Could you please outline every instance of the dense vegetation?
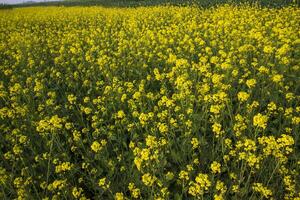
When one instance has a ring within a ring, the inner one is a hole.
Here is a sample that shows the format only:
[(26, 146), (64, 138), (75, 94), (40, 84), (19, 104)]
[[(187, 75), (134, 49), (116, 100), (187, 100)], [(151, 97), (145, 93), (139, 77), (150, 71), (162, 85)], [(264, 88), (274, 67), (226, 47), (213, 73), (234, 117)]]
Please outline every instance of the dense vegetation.
[(299, 141), (300, 121), (300, 34), (299, 30), (300, 9), (295, 6), (280, 8), (267, 8), (245, 5), (224, 5), (211, 8), (165, 6), (130, 8), (78, 7), (46, 7), (20, 8), (0, 11), (0, 199), (168, 199), (280, 199), (300, 199), (299, 181), (300, 161)]
[(120, 7), (131, 7), (144, 6), (167, 5), (197, 5), (203, 7), (209, 7), (227, 3), (234, 4), (241, 4), (245, 3), (254, 4), (271, 7), (280, 7), (295, 4), (299, 6), (299, 0), (271, 0), (273, 1), (267, 0), (66, 0), (62, 1), (52, 2), (41, 2), (32, 4), (32, 3), (27, 4), (11, 5), (0, 5), (0, 8), (28, 7), (35, 6), (91, 6)]

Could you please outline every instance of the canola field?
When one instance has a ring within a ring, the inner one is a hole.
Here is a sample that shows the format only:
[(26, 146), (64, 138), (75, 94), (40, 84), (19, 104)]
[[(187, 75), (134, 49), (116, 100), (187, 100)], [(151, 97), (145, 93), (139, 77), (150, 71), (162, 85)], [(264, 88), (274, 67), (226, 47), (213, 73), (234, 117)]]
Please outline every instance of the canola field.
[(279, 8), (265, 8), (247, 5), (223, 5), (211, 8), (163, 6), (130, 8), (76, 7), (47, 7), (25, 8), (0, 11), (0, 199), (81, 199), (109, 199), (124, 200), (137, 199), (173, 200), (187, 199), (214, 200), (231, 199), (235, 200), (248, 199), (300, 200), (300, 140), (300, 9), (295, 6)]

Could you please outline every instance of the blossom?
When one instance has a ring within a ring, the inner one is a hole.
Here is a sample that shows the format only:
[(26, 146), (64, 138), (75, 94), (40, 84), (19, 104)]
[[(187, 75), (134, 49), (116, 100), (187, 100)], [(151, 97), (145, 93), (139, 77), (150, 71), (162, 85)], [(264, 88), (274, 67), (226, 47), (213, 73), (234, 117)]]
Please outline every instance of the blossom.
[(241, 91), (241, 92), (238, 93), (238, 99), (240, 102), (244, 102), (247, 101), (250, 95), (246, 92)]
[(211, 166), (210, 167), (212, 171), (212, 172), (216, 174), (216, 173), (220, 173), (221, 171), (221, 164), (215, 161), (211, 164)]
[(253, 117), (253, 125), (261, 128), (266, 129), (268, 120), (268, 117), (265, 115), (261, 115), (263, 114), (259, 113)]

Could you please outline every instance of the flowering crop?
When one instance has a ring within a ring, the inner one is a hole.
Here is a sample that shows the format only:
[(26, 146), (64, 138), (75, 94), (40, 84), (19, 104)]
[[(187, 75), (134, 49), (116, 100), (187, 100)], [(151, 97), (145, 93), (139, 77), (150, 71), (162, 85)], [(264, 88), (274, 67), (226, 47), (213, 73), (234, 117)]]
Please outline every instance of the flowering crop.
[(300, 199), (299, 173), (300, 169), (299, 137), (300, 125), (300, 11), (298, 7), (268, 8), (245, 5), (224, 5), (205, 9), (194, 6), (181, 7), (167, 6), (128, 8), (76, 7), (44, 7), (0, 10), (0, 199), (7, 199), (187, 199)]

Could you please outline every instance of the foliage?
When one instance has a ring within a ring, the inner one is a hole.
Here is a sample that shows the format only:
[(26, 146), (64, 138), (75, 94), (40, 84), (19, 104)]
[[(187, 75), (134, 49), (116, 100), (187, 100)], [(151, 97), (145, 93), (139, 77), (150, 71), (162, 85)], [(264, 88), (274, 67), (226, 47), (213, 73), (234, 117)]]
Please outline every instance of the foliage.
[(299, 6), (299, 0), (271, 0), (273, 1), (267, 0), (64, 0), (66, 1), (61, 0), (61, 1), (42, 2), (22, 4), (12, 5), (5, 5), (1, 8), (21, 7), (44, 6), (93, 6), (116, 7), (131, 7), (146, 6), (169, 5), (181, 5), (179, 6), (196, 5), (202, 7), (210, 7), (223, 4), (233, 4), (235, 5), (247, 3), (250, 4), (257, 4), (261, 6), (270, 7), (281, 7), (291, 5), (293, 4)]

